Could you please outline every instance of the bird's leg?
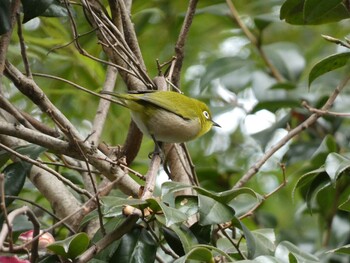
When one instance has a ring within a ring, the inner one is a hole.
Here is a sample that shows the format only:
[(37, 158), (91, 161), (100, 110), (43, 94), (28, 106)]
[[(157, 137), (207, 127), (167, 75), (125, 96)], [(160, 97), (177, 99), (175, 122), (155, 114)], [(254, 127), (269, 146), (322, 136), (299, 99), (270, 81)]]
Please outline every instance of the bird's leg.
[(162, 142), (157, 141), (153, 135), (151, 135), (152, 138), (154, 142), (155, 146), (154, 150), (153, 152), (149, 154), (149, 158), (151, 159), (153, 155), (159, 155), (163, 160), (162, 156), (163, 155), (162, 146)]

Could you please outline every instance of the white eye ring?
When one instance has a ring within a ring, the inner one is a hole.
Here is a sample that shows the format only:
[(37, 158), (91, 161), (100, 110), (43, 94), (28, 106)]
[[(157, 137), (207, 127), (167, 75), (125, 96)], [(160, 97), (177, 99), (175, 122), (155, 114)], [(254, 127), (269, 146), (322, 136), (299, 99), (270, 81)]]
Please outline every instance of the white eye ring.
[(208, 111), (204, 111), (202, 112), (205, 118), (209, 120), (210, 118), (210, 113), (209, 115)]

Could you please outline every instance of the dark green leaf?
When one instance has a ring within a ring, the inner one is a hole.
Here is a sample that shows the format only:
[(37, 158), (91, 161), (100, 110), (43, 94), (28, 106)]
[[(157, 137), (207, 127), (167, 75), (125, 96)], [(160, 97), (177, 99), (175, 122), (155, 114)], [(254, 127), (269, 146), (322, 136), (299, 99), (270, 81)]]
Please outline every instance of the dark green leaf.
[(281, 6), (280, 17), (281, 19), (285, 19), (287, 23), (298, 25), (314, 25), (327, 23), (334, 22), (349, 18), (349, 12), (344, 4), (342, 0), (336, 0), (332, 1), (328, 0), (288, 0)]
[(170, 226), (171, 230), (173, 230), (181, 241), (181, 244), (185, 254), (186, 254), (191, 250), (193, 246), (198, 244), (198, 241), (189, 228), (184, 225), (180, 225), (174, 224)]
[(198, 223), (200, 222), (195, 222), (190, 228), (191, 231), (194, 235), (200, 244), (201, 243), (209, 243), (211, 242), (211, 238), (212, 226), (210, 225), (202, 226)]
[[(11, 195), (16, 196), (19, 194), (23, 187), (26, 177), (31, 170), (32, 164), (23, 161), (19, 161), (8, 165), (3, 171), (5, 175), (5, 195)], [(46, 150), (45, 148), (35, 145), (31, 144), (26, 146), (16, 148), (16, 151), (33, 159), (37, 159), (40, 154)], [(10, 199), (6, 198), (5, 200), (6, 206), (10, 205), (14, 199)]]
[[(9, 195), (16, 196), (19, 194), (23, 187), (26, 177), (28, 174), (31, 168), (31, 166), (26, 163), (18, 162), (9, 165), (5, 168), (3, 172), (5, 175), (5, 195)], [(6, 206), (9, 206), (14, 200), (15, 199), (10, 199), (6, 198), (5, 200)]]
[(350, 52), (345, 52), (347, 53), (341, 53), (329, 56), (319, 62), (312, 68), (310, 73), (309, 76), (309, 87), (314, 80), (320, 76), (324, 75), (326, 73), (347, 65), (348, 62), (350, 57)]
[(81, 254), (86, 250), (90, 242), (88, 237), (86, 233), (81, 232), (74, 235), (64, 240), (58, 241), (54, 243), (49, 245), (47, 248), (52, 251), (56, 254), (65, 258), (72, 259), (74, 259)]
[(296, 24), (303, 24), (303, 12), (304, 0), (286, 0), (281, 7), (280, 14), (280, 19), (285, 19), (287, 23)]
[(305, 1), (304, 10), (304, 18), (305, 24), (311, 24), (315, 21), (323, 20), (321, 19), (326, 16), (332, 11), (331, 10), (335, 8), (340, 4), (342, 3), (342, 0), (307, 0)]
[(120, 244), (117, 250), (111, 258), (110, 262), (126, 263), (151, 263), (155, 262), (157, 248), (156, 243), (148, 232), (148, 231), (143, 228), (136, 227), (131, 231), (123, 236), (121, 240)]
[(227, 205), (223, 203), (221, 203), (211, 198), (201, 194), (198, 195), (199, 201), (199, 217), (200, 215), (199, 223), (202, 225), (218, 224), (223, 223), (230, 221), (234, 218), (235, 213), (233, 209)]
[(266, 101), (262, 101), (258, 102), (254, 108), (253, 107), (252, 113), (254, 113), (263, 109), (268, 110), (272, 112), (276, 112), (278, 110), (285, 108), (295, 108), (300, 107), (301, 104), (299, 100), (289, 99), (285, 100), (277, 99), (276, 100)]
[(54, 1), (55, 0), (32, 0), (30, 1), (22, 1), (24, 17), (23, 18), (23, 23), (25, 23), (34, 18), (39, 16), (43, 14)]
[(177, 255), (181, 256), (185, 255), (184, 247), (183, 246), (181, 240), (177, 234), (176, 233), (176, 232), (171, 229), (166, 227), (162, 227), (164, 237), (166, 241), (170, 247)]
[[(41, 14), (41, 16), (50, 17), (64, 17), (68, 16), (68, 12), (67, 9), (64, 4), (63, 4), (58, 0), (54, 0), (52, 4)], [(74, 13), (74, 11), (75, 10), (71, 9), (71, 12)]]
[(281, 82), (277, 83), (270, 87), (270, 90), (286, 90), (286, 91), (290, 90), (294, 90), (296, 87), (297, 86), (293, 83), (289, 82), (284, 82), (280, 83)]
[(10, 28), (11, 27), (10, 22), (10, 4), (9, 0), (4, 0), (0, 1), (0, 35), (1, 35), (7, 32)]
[[(103, 260), (104, 262), (108, 262), (114, 253), (117, 249), (120, 243), (120, 239), (115, 241), (106, 248), (99, 252), (95, 257), (95, 259)], [(118, 227), (126, 220), (125, 216), (119, 216), (113, 218), (109, 220), (104, 224), (104, 228), (107, 233), (108, 233), (114, 230)], [(101, 230), (100, 228), (95, 234), (92, 239), (92, 243), (95, 243), (102, 239), (104, 235)]]

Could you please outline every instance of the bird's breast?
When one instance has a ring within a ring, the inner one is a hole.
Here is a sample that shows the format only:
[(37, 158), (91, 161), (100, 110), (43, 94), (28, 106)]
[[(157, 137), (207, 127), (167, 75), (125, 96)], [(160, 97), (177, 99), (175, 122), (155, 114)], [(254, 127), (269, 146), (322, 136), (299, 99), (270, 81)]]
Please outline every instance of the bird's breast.
[(189, 141), (197, 137), (201, 129), (201, 125), (198, 118), (190, 119), (185, 119), (171, 112), (160, 109), (151, 112), (136, 112), (132, 111), (131, 114), (132, 118), (139, 128), (143, 133), (149, 136), (154, 136), (157, 141), (164, 142), (177, 143)]

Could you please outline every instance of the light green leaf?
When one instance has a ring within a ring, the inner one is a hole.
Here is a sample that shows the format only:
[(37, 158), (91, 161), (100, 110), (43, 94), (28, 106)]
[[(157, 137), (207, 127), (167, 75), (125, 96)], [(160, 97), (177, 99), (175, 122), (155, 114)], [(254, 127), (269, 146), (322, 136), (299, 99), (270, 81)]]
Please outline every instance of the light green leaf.
[(156, 199), (151, 198), (146, 200), (148, 204), (149, 204), (153, 211), (161, 210), (163, 213), (165, 218), (166, 226), (170, 226), (173, 224), (183, 222), (187, 220), (187, 215), (182, 212), (174, 208), (168, 206), (163, 203), (163, 202)]
[(331, 253), (346, 254), (350, 255), (350, 244), (346, 244), (348, 245), (345, 245), (341, 247), (331, 250), (325, 253)]
[(350, 212), (350, 195), (347, 200), (341, 204), (340, 204), (338, 208), (341, 210), (345, 211)]
[(327, 157), (325, 163), (325, 169), (331, 180), (333, 184), (335, 184), (339, 176), (342, 172), (350, 167), (350, 160), (341, 155), (337, 153), (330, 153)]
[(199, 217), (200, 215), (199, 223), (202, 225), (218, 224), (223, 223), (230, 221), (234, 218), (235, 213), (233, 209), (227, 205), (219, 202), (207, 196), (200, 194), (198, 195), (199, 201)]
[[(291, 261), (295, 263), (294, 258), (299, 262), (308, 263), (317, 263), (321, 261), (315, 256), (309, 253), (303, 251), (299, 248), (293, 244), (287, 241), (282, 241), (277, 247), (275, 253), (276, 258), (282, 259), (283, 260), (287, 260), (291, 259), (294, 261)], [(291, 252), (292, 256), (288, 256)]]

